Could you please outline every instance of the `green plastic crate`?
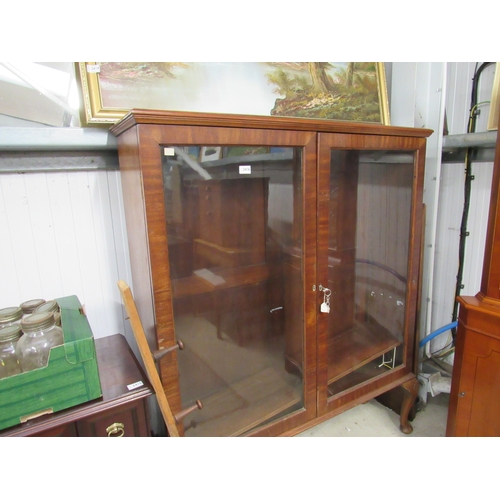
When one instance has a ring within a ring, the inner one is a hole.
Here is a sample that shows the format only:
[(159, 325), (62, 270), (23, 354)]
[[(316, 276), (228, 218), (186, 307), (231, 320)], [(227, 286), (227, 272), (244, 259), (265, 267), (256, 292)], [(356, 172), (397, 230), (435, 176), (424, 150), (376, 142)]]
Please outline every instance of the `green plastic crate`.
[(48, 366), (23, 373), (0, 380), (0, 430), (13, 426), (42, 414), (53, 413), (98, 398), (102, 396), (93, 334), (80, 302), (75, 295), (56, 299), (61, 309), (61, 322), (65, 344), (51, 349)]

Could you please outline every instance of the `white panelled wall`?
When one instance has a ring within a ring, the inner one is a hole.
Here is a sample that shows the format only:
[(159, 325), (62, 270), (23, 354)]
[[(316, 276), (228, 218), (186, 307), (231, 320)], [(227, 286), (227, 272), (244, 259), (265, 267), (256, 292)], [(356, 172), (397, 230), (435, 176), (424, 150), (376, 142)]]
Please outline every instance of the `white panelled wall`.
[(119, 170), (97, 171), (9, 174), (0, 174), (0, 266), (1, 272), (0, 307), (7, 307), (34, 298), (50, 299), (70, 295), (77, 295), (84, 307), (96, 338), (119, 333), (126, 333), (120, 295), (116, 283), (120, 279), (130, 280), (130, 268), (124, 221), (123, 203)]
[[(437, 223), (434, 272), (433, 276), (434, 288), (432, 314), (432, 330), (451, 322), (458, 266), (458, 249), (464, 201), (465, 164), (443, 162), (441, 169), (441, 179), (439, 193), (439, 207)], [(470, 234), (466, 240), (462, 295), (474, 295), (480, 290), (491, 189), (493, 162), (473, 162), (471, 167), (474, 178), (471, 184), (471, 194), (467, 230)], [(448, 133), (452, 135), (467, 133), (473, 79), (476, 63), (447, 63), (447, 71), (446, 114)], [(495, 66), (491, 65), (483, 71), (478, 83), (478, 98), (480, 114), (477, 118), (475, 132), (483, 132), (487, 130), (487, 125)], [(449, 335), (443, 334), (430, 342), (431, 350), (442, 348), (450, 341)]]
[[(428, 141), (427, 150), (424, 201), (426, 208), (426, 219), (423, 280), (420, 328), (422, 338), (452, 321), (459, 258), (458, 249), (464, 200), (465, 164), (441, 162), (441, 151), (443, 140), (441, 131), (447, 126), (450, 135), (467, 133), (472, 84), (476, 63), (393, 63), (392, 77), (391, 124), (396, 125), (432, 128), (434, 132)], [(471, 236), (467, 237), (463, 276), (463, 295), (475, 295), (480, 289), (486, 230), (488, 215), (493, 163), (473, 162), (472, 172), (476, 179), (472, 182), (470, 208), (467, 229)], [(478, 102), (482, 102), (481, 113), (477, 119), (475, 132), (486, 132), (495, 66), (491, 64), (483, 73), (479, 81)], [(450, 341), (449, 332), (440, 335), (430, 342), (428, 347), (433, 351), (443, 348)]]
[[(96, 171), (10, 174), (0, 172), (0, 307), (15, 305), (25, 300), (42, 297), (46, 299), (75, 294), (84, 305), (96, 338), (124, 332), (135, 351), (136, 346), (124, 316), (116, 281), (123, 278), (132, 286), (119, 170)], [(423, 127), (435, 130), (428, 142), (424, 199), (427, 213), (425, 237), (424, 274), (420, 328), (422, 337), (451, 321), (458, 259), (458, 237), (463, 204), (464, 167), (458, 164), (441, 163), (442, 132), (446, 116), (450, 135), (466, 133), (472, 80), (475, 63), (389, 63), (390, 114), (392, 125)], [(473, 164), (475, 178), (469, 223), (470, 236), (467, 244), (464, 293), (474, 295), (479, 290), (490, 192), (492, 164)], [(493, 68), (485, 77), (479, 100), (490, 100)], [(475, 131), (485, 131), (488, 111), (486, 104)], [(440, 348), (446, 340), (440, 337), (431, 342), (432, 349)]]
[(419, 325), (421, 338), (433, 331), (432, 318), (432, 311), (434, 303), (433, 278), (435, 267), (435, 260), (434, 256), (439, 202), (439, 194), (441, 163), (442, 135), (438, 131), (443, 130), (445, 112), (444, 107), (444, 99), (446, 80), (446, 63), (393, 63), (391, 91), (391, 125), (425, 128), (429, 128), (434, 131), (427, 141), (424, 186), (424, 203), (426, 207), (426, 215), (424, 251), (423, 262), (424, 270), (422, 274), (422, 299)]

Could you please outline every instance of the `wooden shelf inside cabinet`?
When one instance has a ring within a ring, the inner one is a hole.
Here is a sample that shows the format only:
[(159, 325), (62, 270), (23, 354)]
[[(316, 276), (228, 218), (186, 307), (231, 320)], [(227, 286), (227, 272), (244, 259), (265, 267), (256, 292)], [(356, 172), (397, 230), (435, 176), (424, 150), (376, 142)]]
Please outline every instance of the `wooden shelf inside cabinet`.
[[(124, 437), (151, 437), (147, 399), (153, 392), (144, 371), (138, 363), (124, 336), (120, 333), (95, 340), (100, 380), (103, 396), (98, 399), (54, 414), (42, 416), (1, 432), (0, 436), (31, 436), (48, 437), (52, 436), (97, 437), (105, 437), (109, 435), (120, 435), (123, 426)], [(114, 428), (113, 424), (121, 424)]]
[(173, 298), (177, 299), (190, 296), (214, 292), (221, 290), (258, 283), (266, 280), (269, 276), (268, 266), (264, 264), (261, 265), (247, 266), (237, 268), (214, 270), (201, 269), (196, 271), (193, 275), (183, 278), (179, 278), (172, 281)]
[(328, 385), (334, 382), (340, 378), (359, 368), (373, 360), (382, 356), (401, 344), (402, 343), (384, 329), (379, 327), (367, 327), (357, 323), (351, 328), (347, 329), (340, 333), (330, 337), (328, 348), (329, 358), (328, 381)]

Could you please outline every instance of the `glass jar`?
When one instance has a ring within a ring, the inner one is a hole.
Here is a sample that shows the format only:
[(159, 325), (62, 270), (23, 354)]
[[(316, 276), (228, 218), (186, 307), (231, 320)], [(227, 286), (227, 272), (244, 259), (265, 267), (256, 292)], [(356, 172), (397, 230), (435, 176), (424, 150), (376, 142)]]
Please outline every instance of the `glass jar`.
[(20, 324), (14, 324), (0, 329), (0, 379), (12, 376), (22, 372), (15, 350), (17, 343), (22, 334)]
[(23, 302), (20, 306), (24, 315), (28, 315), (33, 313), (38, 307), (45, 303), (45, 299), (34, 299)]
[(62, 329), (55, 324), (55, 319), (53, 313), (47, 312), (41, 313), (34, 313), (24, 318), (21, 322), (21, 327), (24, 334), (19, 340), (16, 347), (16, 353), (20, 363), (23, 372), (47, 366), (51, 347), (62, 345), (64, 341)]
[(15, 324), (19, 324), (22, 318), (23, 314), (21, 307), (16, 306), (10, 307), (0, 309), (0, 328), (1, 328)]
[(49, 312), (53, 314), (54, 314), (56, 325), (61, 326), (61, 320), (60, 309), (58, 304), (56, 300), (49, 300), (44, 303), (36, 308), (34, 312), (34, 313)]

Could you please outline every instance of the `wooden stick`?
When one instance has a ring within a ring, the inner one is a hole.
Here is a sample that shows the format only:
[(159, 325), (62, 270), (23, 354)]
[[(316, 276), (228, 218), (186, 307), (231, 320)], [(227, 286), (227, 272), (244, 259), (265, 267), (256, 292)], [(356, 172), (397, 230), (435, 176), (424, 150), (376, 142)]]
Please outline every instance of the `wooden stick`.
[(179, 437), (177, 426), (165, 393), (148, 343), (143, 328), (130, 288), (122, 279), (118, 283), (125, 309), (129, 317), (132, 330), (136, 340), (150, 381), (154, 389), (160, 409), (162, 414), (170, 437)]

